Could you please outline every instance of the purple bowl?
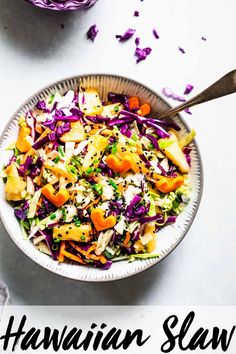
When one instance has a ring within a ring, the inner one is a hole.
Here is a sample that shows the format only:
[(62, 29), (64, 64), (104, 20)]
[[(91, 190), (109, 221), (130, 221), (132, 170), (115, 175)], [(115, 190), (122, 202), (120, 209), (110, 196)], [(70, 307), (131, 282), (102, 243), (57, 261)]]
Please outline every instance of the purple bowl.
[(90, 7), (94, 5), (97, 1), (98, 0), (25, 0), (27, 1), (34, 5), (42, 8), (60, 11), (72, 10), (85, 9)]

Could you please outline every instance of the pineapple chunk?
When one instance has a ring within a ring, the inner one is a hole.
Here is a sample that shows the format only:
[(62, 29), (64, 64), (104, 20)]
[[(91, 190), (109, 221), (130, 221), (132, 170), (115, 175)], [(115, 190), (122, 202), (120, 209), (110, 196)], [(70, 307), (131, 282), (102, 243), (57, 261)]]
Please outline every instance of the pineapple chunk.
[(59, 238), (63, 241), (70, 241), (85, 242), (89, 242), (92, 238), (92, 228), (91, 224), (81, 224), (80, 226), (76, 226), (75, 223), (60, 225), (53, 228), (53, 238)]
[(179, 169), (182, 173), (188, 173), (190, 169), (185, 156), (181, 148), (177, 137), (174, 131), (169, 131), (170, 136), (171, 137), (158, 140), (159, 146), (162, 151)]
[(6, 169), (5, 171), (7, 175), (7, 180), (5, 188), (6, 196), (6, 200), (13, 201), (18, 201), (23, 199), (22, 194), (22, 192), (24, 192), (26, 188), (26, 182), (20, 177), (18, 173), (17, 168), (14, 162), (12, 162)]
[(79, 93), (79, 106), (82, 112), (86, 115), (90, 115), (92, 116), (101, 114), (103, 110), (102, 102), (101, 101), (97, 90), (90, 88), (92, 89), (87, 89), (84, 91)]
[(71, 130), (63, 135), (60, 139), (63, 142), (79, 142), (83, 141), (85, 136), (84, 135), (84, 129), (82, 124), (80, 121), (76, 121), (71, 123)]
[(153, 221), (145, 226), (145, 235), (150, 235), (151, 239), (150, 240), (147, 244), (146, 247), (146, 251), (149, 253), (153, 252), (155, 250), (156, 246), (156, 242), (157, 238), (155, 230), (155, 224)]
[(120, 103), (114, 103), (116, 104), (112, 104), (104, 106), (103, 105), (103, 110), (101, 114), (103, 117), (107, 117), (112, 118), (116, 116), (117, 116), (118, 113), (122, 110), (123, 110), (124, 106)]
[(30, 136), (31, 130), (26, 123), (25, 119), (22, 116), (19, 121), (20, 128), (16, 144), (17, 149), (21, 152), (28, 152), (31, 148), (31, 141), (33, 144), (33, 142)]
[(141, 240), (139, 240), (135, 242), (134, 247), (136, 253), (139, 253), (144, 252), (145, 249), (143, 244), (142, 244)]
[(85, 156), (82, 167), (82, 169), (84, 172), (90, 167), (97, 168), (99, 164), (101, 158), (108, 144), (108, 139), (100, 135), (95, 135), (90, 138), (88, 145), (88, 151)]
[(139, 240), (135, 242), (134, 247), (136, 252), (138, 253), (146, 251), (146, 252), (150, 253), (154, 251), (156, 247), (156, 239), (155, 226), (155, 222), (151, 222), (145, 225), (144, 234), (145, 235), (141, 236)]
[(186, 146), (190, 144), (195, 137), (196, 135), (196, 133), (194, 129), (192, 129), (188, 134), (183, 137), (185, 138), (182, 138), (179, 142), (181, 149), (182, 149)]

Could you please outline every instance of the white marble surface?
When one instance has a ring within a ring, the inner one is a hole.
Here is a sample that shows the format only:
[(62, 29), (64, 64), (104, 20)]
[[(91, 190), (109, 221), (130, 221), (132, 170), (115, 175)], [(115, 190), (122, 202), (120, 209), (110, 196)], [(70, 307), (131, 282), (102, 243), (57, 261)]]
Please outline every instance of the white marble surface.
[[(236, 67), (236, 23), (235, 19), (236, 7), (236, 0), (143, 0), (99, 0), (96, 6), (87, 12), (55, 13), (34, 8), (21, 0), (0, 0), (0, 116), (2, 128), (19, 105), (34, 92), (53, 81), (79, 73), (100, 72), (119, 73), (141, 81), (159, 92), (163, 86), (170, 86), (181, 94), (187, 82), (194, 84), (196, 93), (221, 76)], [(76, 282), (60, 278), (42, 269), (24, 256), (14, 245), (2, 227), (0, 231), (0, 278), (8, 284), (14, 304), (146, 304), (202, 305), (215, 304), (236, 304), (236, 194), (234, 185), (236, 172), (235, 155), (235, 132), (236, 128), (235, 109), (236, 95), (231, 96), (194, 108), (192, 116), (186, 116), (189, 122), (197, 131), (199, 144), (203, 159), (205, 175), (205, 184), (201, 206), (194, 223), (181, 245), (166, 259), (160, 264), (152, 269), (130, 279), (106, 284), (91, 284)], [(125, 31), (129, 27), (134, 27), (141, 38), (143, 47), (151, 45), (154, 50), (146, 62), (136, 65), (133, 53), (135, 48), (133, 40), (123, 44), (118, 43), (114, 36)], [(89, 26), (96, 22), (100, 31), (94, 44), (85, 39), (85, 34)], [(161, 38), (156, 41), (151, 33), (155, 26)], [(181, 54), (178, 50), (178, 45), (186, 49), (186, 55)], [(133, 17), (134, 10), (140, 10), (140, 18)], [(208, 38), (206, 42), (201, 40), (202, 35)]]

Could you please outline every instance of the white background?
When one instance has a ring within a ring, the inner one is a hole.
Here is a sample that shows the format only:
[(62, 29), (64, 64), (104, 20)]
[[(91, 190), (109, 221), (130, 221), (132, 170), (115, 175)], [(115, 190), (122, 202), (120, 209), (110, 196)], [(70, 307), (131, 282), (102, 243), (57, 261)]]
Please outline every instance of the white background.
[[(86, 12), (56, 13), (35, 8), (21, 0), (0, 0), (0, 116), (2, 128), (20, 104), (34, 92), (51, 82), (80, 73), (99, 72), (117, 73), (131, 77), (142, 82), (158, 92), (165, 86), (170, 86), (178, 93), (182, 93), (187, 83), (192, 83), (195, 87), (193, 94), (198, 92), (229, 71), (236, 68), (236, 23), (235, 19), (236, 9), (235, 0), (136, 0), (99, 0), (96, 6)], [(235, 160), (236, 96), (232, 95), (192, 109), (194, 115), (185, 117), (189, 124), (195, 128), (204, 166), (205, 182), (202, 203), (194, 223), (181, 245), (164, 261), (152, 269), (130, 279), (108, 284), (86, 284), (63, 279), (42, 269), (24, 256), (14, 245), (2, 227), (0, 234), (0, 276), (9, 286), (14, 304), (157, 304), (161, 305), (202, 304), (236, 304), (236, 191), (235, 186), (236, 164)], [(146, 61), (137, 65), (133, 54), (135, 49), (134, 39), (122, 44), (115, 39), (115, 34), (123, 33), (128, 27), (136, 28), (143, 47), (151, 46), (153, 51)], [(86, 31), (94, 22), (99, 27), (99, 34), (94, 43), (85, 38)], [(157, 30), (161, 38), (157, 41), (152, 34), (154, 26)], [(134, 10), (140, 10), (140, 18), (133, 17)], [(178, 51), (179, 45), (186, 50), (185, 56)], [(202, 35), (208, 38), (206, 42), (201, 40)]]

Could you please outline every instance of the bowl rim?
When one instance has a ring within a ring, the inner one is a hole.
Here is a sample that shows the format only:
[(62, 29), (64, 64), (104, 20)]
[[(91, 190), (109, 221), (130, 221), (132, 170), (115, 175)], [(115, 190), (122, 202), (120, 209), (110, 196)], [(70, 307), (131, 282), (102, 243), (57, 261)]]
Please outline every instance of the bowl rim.
[[(3, 217), (1, 207), (0, 210), (0, 217), (2, 224), (12, 240), (17, 247), (28, 258), (42, 268), (58, 276), (71, 280), (92, 283), (104, 283), (113, 282), (128, 278), (142, 273), (155, 266), (165, 259), (173, 252), (186, 236), (195, 218), (200, 206), (204, 187), (204, 176), (203, 165), (201, 155), (197, 141), (193, 139), (197, 151), (199, 167), (199, 190), (195, 208), (190, 220), (189, 221), (187, 226), (178, 240), (165, 254), (163, 257), (157, 258), (155, 263), (147, 265), (145, 268), (133, 273), (120, 275), (113, 279), (86, 279), (88, 278), (79, 279), (74, 276), (70, 276), (66, 274), (62, 274), (48, 267), (44, 264), (42, 264), (37, 260), (30, 257), (17, 243), (12, 235), (12, 231)], [(0, 138), (0, 145), (2, 144), (5, 135), (12, 122), (23, 108), (33, 99), (38, 96), (42, 91), (49, 90), (54, 86), (56, 86), (66, 81), (79, 80), (82, 78), (95, 77), (103, 77), (126, 80), (143, 87), (146, 90), (163, 101), (162, 102), (171, 109), (172, 107), (163, 96), (158, 93), (144, 84), (128, 76), (124, 76), (116, 74), (102, 73), (84, 73), (80, 74), (76, 74), (72, 76), (63, 78), (59, 80), (52, 82), (38, 90), (24, 101), (13, 113), (2, 131)], [(189, 126), (181, 114), (177, 114), (189, 132), (190, 130)]]

